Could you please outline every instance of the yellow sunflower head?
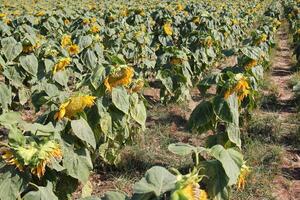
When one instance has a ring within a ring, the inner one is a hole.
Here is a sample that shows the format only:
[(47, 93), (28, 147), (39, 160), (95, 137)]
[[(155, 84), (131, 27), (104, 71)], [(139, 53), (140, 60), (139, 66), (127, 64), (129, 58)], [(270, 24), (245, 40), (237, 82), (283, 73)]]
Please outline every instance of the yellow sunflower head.
[(92, 25), (92, 27), (90, 29), (91, 32), (94, 33), (98, 33), (100, 30), (100, 26), (96, 24)]
[(55, 64), (53, 70), (53, 74), (57, 72), (58, 71), (64, 70), (67, 66), (71, 64), (71, 58), (67, 57), (61, 59), (58, 61), (59, 62)]
[(246, 179), (249, 175), (251, 171), (249, 167), (244, 163), (241, 168), (239, 178), (238, 176), (237, 186), (238, 190), (243, 190), (245, 188), (246, 180)]
[(172, 36), (173, 32), (172, 27), (170, 22), (166, 22), (163, 26), (164, 33), (169, 36)]
[(79, 46), (75, 44), (73, 44), (68, 47), (68, 51), (70, 55), (77, 55), (80, 51)]
[(72, 44), (71, 36), (69, 35), (63, 35), (61, 39), (61, 46), (64, 48)]
[(83, 111), (87, 106), (87, 108), (91, 108), (94, 105), (96, 97), (87, 95), (83, 96), (76, 96), (72, 97), (66, 102), (62, 104), (59, 108), (58, 112), (55, 114), (54, 119), (56, 120), (60, 120), (65, 117), (70, 119), (70, 118), (74, 117), (77, 113), (83, 112)]
[(244, 68), (248, 70), (251, 69), (253, 67), (254, 67), (258, 65), (258, 61), (253, 59), (252, 59), (246, 63), (244, 67), (246, 67)]
[(132, 67), (122, 67), (121, 69), (114, 73), (110, 75), (104, 80), (104, 84), (107, 90), (111, 92), (112, 90), (112, 88), (119, 86), (128, 86), (132, 81), (132, 79), (134, 75), (134, 71)]

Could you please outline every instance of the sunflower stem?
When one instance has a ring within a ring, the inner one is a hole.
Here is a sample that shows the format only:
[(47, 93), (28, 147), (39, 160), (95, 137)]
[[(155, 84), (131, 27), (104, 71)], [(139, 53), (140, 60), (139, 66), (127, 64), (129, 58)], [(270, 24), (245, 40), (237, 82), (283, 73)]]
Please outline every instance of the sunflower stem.
[(39, 187), (39, 186), (31, 182), (29, 182), (29, 185), (31, 185), (35, 187), (37, 190)]

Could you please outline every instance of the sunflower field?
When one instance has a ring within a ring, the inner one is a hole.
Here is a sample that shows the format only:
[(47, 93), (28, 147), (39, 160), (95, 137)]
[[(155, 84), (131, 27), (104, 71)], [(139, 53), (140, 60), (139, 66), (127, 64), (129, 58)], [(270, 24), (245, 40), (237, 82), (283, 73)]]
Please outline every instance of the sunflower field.
[[(280, 1), (272, 0), (187, 1), (179, 0), (123, 1), (99, 0), (51, 0), (0, 0), (0, 132), (5, 136), (0, 138), (0, 200), (65, 200), (73, 198), (72, 193), (81, 185), (86, 186), (89, 182), (89, 177), (97, 165), (116, 166), (124, 159), (121, 152), (124, 148), (140, 142), (147, 127), (147, 112), (151, 108), (150, 103), (144, 95), (145, 91), (155, 87), (159, 92), (159, 103), (163, 105), (174, 103), (181, 104), (193, 98), (192, 90), (198, 89), (201, 100), (191, 113), (187, 122), (188, 130), (193, 134), (211, 133), (205, 140), (205, 146), (195, 146), (188, 143), (177, 142), (168, 144), (170, 154), (192, 157), (193, 165), (186, 171), (157, 165), (148, 169), (134, 185), (130, 194), (120, 191), (110, 191), (101, 196), (81, 195), (80, 200), (153, 200), (157, 199), (168, 200), (230, 200), (232, 187), (242, 190), (247, 187), (246, 180), (251, 170), (243, 156), (241, 134), (243, 134), (241, 127), (253, 109), (257, 107), (256, 99), (260, 94), (260, 84), (269, 65), (271, 49), (276, 45), (275, 35), (281, 24), (282, 17), (286, 15), (295, 34), (296, 53), (299, 58), (300, 26), (300, 2), (289, 0), (282, 5)], [(226, 62), (230, 58), (234, 59), (234, 65)], [(300, 90), (300, 83), (294, 87)]]

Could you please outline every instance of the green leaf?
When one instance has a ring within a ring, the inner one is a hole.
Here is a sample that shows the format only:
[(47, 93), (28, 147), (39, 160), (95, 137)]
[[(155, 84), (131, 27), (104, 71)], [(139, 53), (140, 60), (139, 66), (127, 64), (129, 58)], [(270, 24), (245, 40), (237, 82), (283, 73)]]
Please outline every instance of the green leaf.
[(108, 192), (106, 192), (103, 198), (100, 199), (103, 200), (129, 200), (129, 199), (126, 195), (126, 194), (120, 192), (110, 191)]
[(235, 184), (239, 176), (240, 172), (240, 166), (242, 165), (243, 159), (243, 155), (238, 152), (232, 149), (225, 149), (223, 146), (219, 145), (214, 145), (210, 150), (210, 155), (212, 156), (222, 163), (222, 165), (226, 174), (229, 179), (228, 184), (231, 185)]
[(28, 89), (24, 87), (23, 87), (19, 89), (19, 101), (21, 105), (24, 105), (31, 97), (31, 91)]
[(88, 36), (81, 36), (79, 40), (78, 46), (80, 47), (80, 50), (84, 50), (83, 49), (88, 47), (92, 44), (93, 40), (90, 36), (86, 35)]
[(72, 176), (72, 177), (77, 179), (84, 183), (88, 180), (89, 174), (93, 167), (90, 155), (88, 150), (84, 148), (79, 149), (75, 150), (74, 147), (71, 146), (67, 144), (66, 143), (63, 149), (63, 165), (67, 170), (68, 175)]
[(91, 128), (87, 122), (86, 120), (81, 117), (79, 120), (72, 120), (71, 122), (71, 126), (74, 133), (77, 137), (83, 141), (87, 142), (89, 144), (95, 149), (96, 149), (96, 140), (93, 132)]
[(226, 122), (227, 122), (231, 123), (233, 119), (232, 113), (231, 112), (230, 107), (227, 101), (223, 98), (219, 96), (216, 96), (213, 101), (213, 107), (216, 114), (220, 119)]
[(145, 128), (146, 118), (147, 118), (146, 109), (144, 104), (141, 100), (139, 103), (132, 105), (130, 109), (130, 113), (133, 119), (138, 123), (144, 128)]
[(121, 111), (126, 114), (128, 114), (130, 104), (129, 99), (129, 95), (127, 93), (126, 89), (123, 87), (117, 87), (112, 89), (112, 101), (115, 106)]
[(36, 188), (39, 190), (35, 191), (31, 191), (27, 193), (24, 197), (24, 200), (50, 200), (48, 199), (54, 200), (58, 200), (57, 196), (55, 195), (53, 191), (53, 187), (51, 183), (49, 182), (48, 182), (46, 187), (40, 187)]
[(93, 186), (91, 182), (89, 181), (87, 181), (84, 185), (82, 189), (82, 193), (81, 196), (82, 198), (91, 196), (91, 195), (93, 191)]
[(65, 69), (64, 71), (60, 71), (56, 72), (53, 76), (53, 78), (56, 82), (62, 86), (66, 86), (67, 88), (67, 84), (69, 80), (69, 78), (67, 74), (67, 72)]
[(207, 175), (203, 178), (203, 179), (204, 184), (206, 185), (207, 191), (209, 195), (212, 200), (229, 200), (228, 182), (228, 178), (226, 175), (221, 163), (219, 161), (215, 160), (209, 160), (211, 161), (207, 161), (201, 162), (201, 166), (203, 170), (203, 174)]
[(31, 55), (21, 56), (19, 59), (20, 63), (24, 70), (28, 72), (30, 74), (34, 76), (37, 76), (38, 68), (38, 61), (34, 54), (29, 54)]
[(12, 61), (22, 52), (23, 48), (21, 43), (16, 41), (14, 38), (10, 37), (9, 38), (5, 38), (1, 40), (1, 43), (3, 51), (5, 56), (8, 61)]
[(27, 179), (21, 176), (21, 175), (14, 166), (1, 166), (1, 161), (0, 163), (0, 199), (7, 200), (15, 200), (18, 198), (20, 198), (20, 196), (24, 189), (26, 184), (27, 184)]
[(0, 84), (0, 100), (1, 106), (3, 110), (8, 110), (8, 105), (11, 105), (12, 101), (11, 99), (12, 95), (11, 88), (3, 83), (1, 81)]
[(209, 101), (202, 101), (193, 111), (191, 115), (188, 123), (189, 127), (191, 130), (195, 129), (199, 131), (201, 133), (213, 128), (213, 124), (215, 119), (215, 117), (213, 109), (213, 104)]
[(168, 150), (175, 154), (182, 156), (185, 156), (190, 154), (194, 152), (198, 152), (204, 150), (199, 148), (198, 148), (188, 144), (184, 143), (173, 143), (175, 144), (171, 144), (168, 146)]
[(176, 180), (176, 176), (175, 176), (168, 171), (168, 170), (164, 168), (159, 166), (155, 166), (148, 170), (143, 178), (133, 186), (134, 194), (133, 199), (136, 200), (147, 200), (154, 199), (159, 197), (166, 192), (173, 190), (175, 187)]
[(229, 140), (233, 143), (235, 144), (240, 148), (241, 148), (241, 144), (240, 131), (240, 127), (237, 126), (233, 123), (229, 123), (226, 128), (226, 131), (228, 135)]

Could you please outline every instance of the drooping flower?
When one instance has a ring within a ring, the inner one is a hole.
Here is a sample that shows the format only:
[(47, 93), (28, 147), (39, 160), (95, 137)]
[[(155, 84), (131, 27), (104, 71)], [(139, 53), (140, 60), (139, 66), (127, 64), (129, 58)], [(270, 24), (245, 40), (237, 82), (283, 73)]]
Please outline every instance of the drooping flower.
[(69, 35), (63, 35), (63, 36), (61, 40), (61, 46), (64, 48), (72, 44), (71, 36)]
[(108, 76), (104, 81), (104, 85), (105, 85), (107, 90), (111, 92), (112, 90), (112, 88), (123, 85), (123, 86), (127, 86), (132, 82), (132, 78), (134, 75), (134, 71), (132, 67), (124, 67), (115, 73)]
[(163, 26), (164, 33), (169, 36), (172, 36), (173, 32), (172, 27), (170, 22), (166, 22)]
[(90, 20), (88, 18), (84, 18), (82, 22), (85, 26), (86, 25), (90, 24)]
[(45, 12), (44, 11), (40, 11), (36, 13), (35, 16), (40, 17), (45, 15)]
[(7, 150), (2, 150), (1, 153), (2, 155), (1, 156), (3, 160), (4, 160), (7, 165), (15, 165), (17, 169), (20, 169), (18, 170), (23, 171), (24, 168), (22, 164), (20, 164), (20, 163), (16, 158), (16, 157), (12, 151), (13, 150), (11, 150), (5, 149)]
[(182, 175), (177, 176), (176, 189), (176, 190), (172, 192), (171, 196), (171, 200), (207, 200), (208, 198), (208, 196), (205, 190), (201, 189), (199, 184), (197, 183), (202, 180), (201, 179), (198, 174), (194, 174), (193, 172), (184, 176)]
[(68, 51), (70, 55), (77, 55), (80, 51), (79, 46), (75, 44), (73, 44), (68, 47)]
[(30, 169), (31, 173), (35, 175), (40, 178), (45, 174), (46, 168), (45, 168), (48, 163), (50, 163), (52, 158), (57, 159), (62, 159), (62, 154), (60, 146), (55, 140), (50, 140), (45, 142), (40, 143), (32, 142), (29, 144), (24, 145), (15, 147), (11, 147), (1, 152), (2, 154), (1, 156), (7, 165), (15, 165), (18, 170), (23, 171), (27, 167)]
[(200, 17), (196, 16), (198, 17), (194, 17), (192, 21), (193, 21), (194, 24), (200, 24)]
[(71, 23), (67, 18), (66, 20), (65, 18), (64, 23), (66, 26), (70, 24)]
[(239, 178), (238, 176), (237, 186), (238, 190), (243, 190), (245, 187), (246, 182), (246, 178), (247, 178), (251, 171), (249, 167), (244, 163), (241, 168)]
[(212, 37), (210, 36), (209, 36), (205, 38), (204, 44), (209, 47), (211, 47), (213, 43)]
[(100, 30), (100, 26), (96, 24), (92, 25), (92, 27), (90, 29), (91, 32), (94, 33), (98, 33)]
[(182, 60), (181, 59), (176, 57), (172, 57), (170, 61), (171, 64), (174, 65), (178, 65), (182, 64)]
[(53, 70), (53, 74), (57, 72), (57, 71), (64, 70), (69, 64), (70, 66), (71, 60), (71, 58), (67, 57), (61, 59), (58, 61), (59, 62), (55, 64)]
[(177, 9), (177, 11), (181, 11), (185, 9), (184, 8), (182, 4), (178, 3), (176, 7)]
[(248, 70), (251, 69), (253, 67), (257, 66), (258, 62), (257, 60), (252, 59), (246, 63), (244, 67), (246, 67), (244, 68)]
[(71, 97), (68, 101), (64, 103), (59, 107), (59, 111), (56, 113), (54, 117), (56, 120), (60, 120), (65, 117), (70, 119), (76, 115), (78, 113), (82, 112), (86, 107), (89, 108), (93, 106), (95, 101), (96, 97), (87, 95), (83, 96), (79, 96)]
[(228, 89), (225, 93), (224, 96), (225, 99), (229, 99), (227, 98), (234, 93), (236, 93), (240, 102), (244, 100), (243, 99), (249, 95), (250, 91), (250, 87), (248, 83), (248, 82), (245, 77), (241, 77), (233, 88)]
[(0, 13), (0, 19), (5, 18), (7, 15), (4, 13)]

